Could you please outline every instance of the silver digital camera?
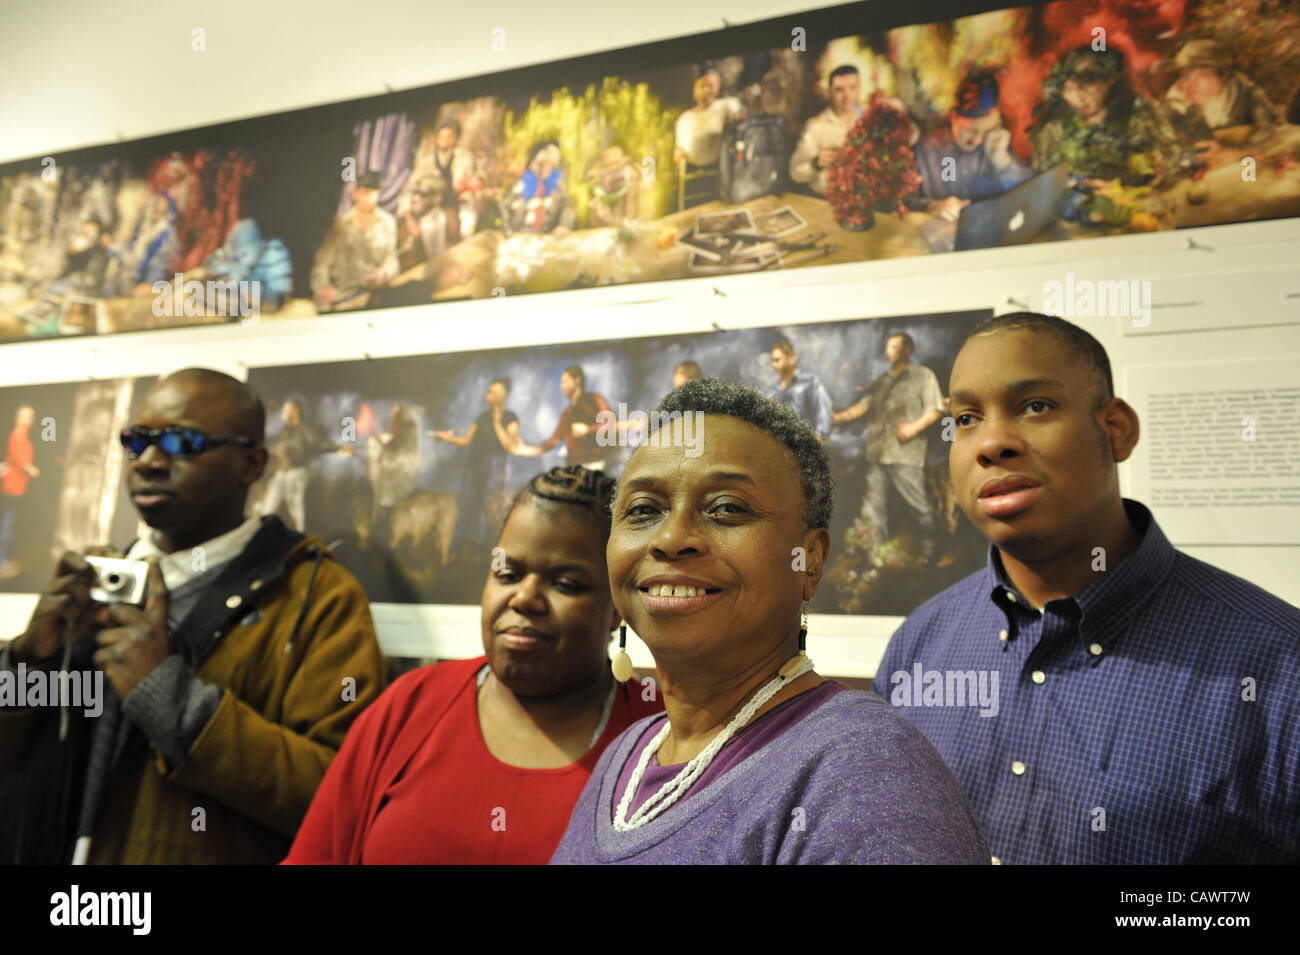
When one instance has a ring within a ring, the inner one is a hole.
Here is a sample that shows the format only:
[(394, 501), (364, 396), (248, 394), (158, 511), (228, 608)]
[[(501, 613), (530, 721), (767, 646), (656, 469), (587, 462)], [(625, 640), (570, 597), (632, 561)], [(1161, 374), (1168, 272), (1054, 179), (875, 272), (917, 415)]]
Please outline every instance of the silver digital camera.
[(122, 603), (141, 605), (144, 601), (148, 570), (148, 564), (144, 561), (88, 556), (85, 560), (96, 570), (96, 578), (89, 591), (90, 599), (105, 604)]

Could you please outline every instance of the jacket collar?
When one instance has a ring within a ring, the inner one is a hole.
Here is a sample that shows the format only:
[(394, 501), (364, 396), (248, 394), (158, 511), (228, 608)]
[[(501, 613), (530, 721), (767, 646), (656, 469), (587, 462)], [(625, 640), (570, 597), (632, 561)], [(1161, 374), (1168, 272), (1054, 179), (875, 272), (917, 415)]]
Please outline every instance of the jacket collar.
[(173, 636), (177, 650), (191, 666), (197, 669), (227, 630), (248, 615), (260, 594), (283, 577), (289, 568), (302, 556), (313, 556), (320, 561), (325, 553), (319, 541), (288, 529), (277, 516), (262, 517), (260, 526), (243, 550), (221, 570), (177, 628)]

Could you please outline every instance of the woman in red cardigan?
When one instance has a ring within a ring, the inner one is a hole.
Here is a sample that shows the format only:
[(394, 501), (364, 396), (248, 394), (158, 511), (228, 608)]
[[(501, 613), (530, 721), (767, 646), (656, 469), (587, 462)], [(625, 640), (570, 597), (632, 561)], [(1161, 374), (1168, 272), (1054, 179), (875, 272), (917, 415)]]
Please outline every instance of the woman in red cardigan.
[(610, 596), (605, 554), (613, 480), (598, 472), (571, 465), (538, 476), (516, 497), (497, 543), (481, 600), (484, 656), (422, 668), (400, 677), (353, 725), (316, 794), (285, 862), (289, 864), (546, 864), (558, 844), (573, 807), (603, 749), (633, 722), (663, 708), (637, 681), (621, 684), (613, 679), (607, 652), (610, 636), (621, 620)]

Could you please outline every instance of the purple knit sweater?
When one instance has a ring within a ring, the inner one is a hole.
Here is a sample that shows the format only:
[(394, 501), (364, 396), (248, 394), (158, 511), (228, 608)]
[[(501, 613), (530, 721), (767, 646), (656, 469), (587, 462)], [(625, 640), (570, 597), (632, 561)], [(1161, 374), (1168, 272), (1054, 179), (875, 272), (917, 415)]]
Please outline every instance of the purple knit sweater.
[(846, 690), (833, 695), (794, 726), (640, 829), (618, 833), (611, 823), (618, 778), (652, 716), (633, 724), (603, 753), (575, 808), (551, 864), (838, 864), (889, 863), (988, 864), (991, 855), (957, 781), (929, 742), (882, 698), (871, 692)]

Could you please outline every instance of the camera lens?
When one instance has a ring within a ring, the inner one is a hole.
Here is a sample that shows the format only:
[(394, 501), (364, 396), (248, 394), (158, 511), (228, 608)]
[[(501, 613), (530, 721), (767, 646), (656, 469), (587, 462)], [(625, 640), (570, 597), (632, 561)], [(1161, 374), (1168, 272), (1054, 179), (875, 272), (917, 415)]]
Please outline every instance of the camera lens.
[(114, 593), (124, 590), (128, 583), (128, 579), (126, 575), (118, 571), (109, 571), (103, 576), (102, 581), (103, 586), (106, 591)]

